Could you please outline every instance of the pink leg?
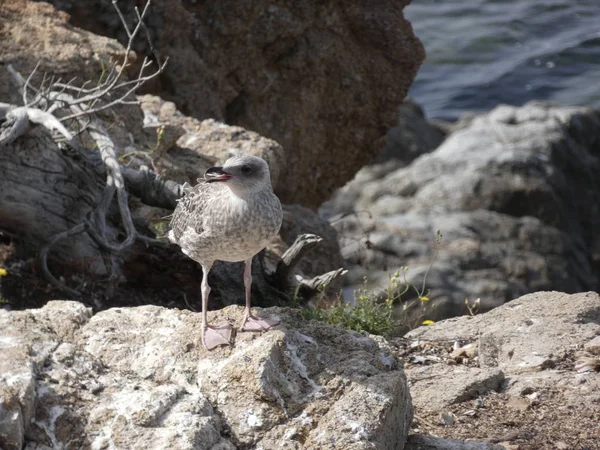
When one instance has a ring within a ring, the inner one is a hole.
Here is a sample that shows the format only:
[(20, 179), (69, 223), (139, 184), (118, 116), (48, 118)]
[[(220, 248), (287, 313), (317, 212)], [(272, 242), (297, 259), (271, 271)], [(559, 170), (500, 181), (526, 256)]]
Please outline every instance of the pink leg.
[(208, 283), (208, 274), (212, 265), (206, 265), (202, 264), (203, 276), (201, 288), (202, 296), (202, 343), (207, 350), (211, 350), (221, 345), (230, 345), (232, 330), (231, 324), (211, 325), (208, 324), (207, 310), (208, 306), (208, 300), (211, 289)]
[(277, 325), (280, 321), (276, 319), (266, 319), (255, 316), (251, 313), (251, 292), (252, 276), (251, 274), (252, 258), (245, 261), (244, 280), (245, 289), (246, 305), (242, 322), (242, 331), (262, 332), (267, 330), (273, 326)]

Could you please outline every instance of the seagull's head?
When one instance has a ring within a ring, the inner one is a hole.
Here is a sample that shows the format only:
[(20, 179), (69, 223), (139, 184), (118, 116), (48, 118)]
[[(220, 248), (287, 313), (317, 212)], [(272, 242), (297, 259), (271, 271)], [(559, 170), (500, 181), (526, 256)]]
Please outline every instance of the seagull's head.
[(205, 173), (205, 178), (207, 183), (222, 182), (227, 184), (229, 188), (237, 194), (242, 195), (261, 191), (266, 188), (272, 189), (271, 184), (269, 168), (265, 160), (256, 156), (236, 156), (228, 159), (222, 167), (210, 167)]

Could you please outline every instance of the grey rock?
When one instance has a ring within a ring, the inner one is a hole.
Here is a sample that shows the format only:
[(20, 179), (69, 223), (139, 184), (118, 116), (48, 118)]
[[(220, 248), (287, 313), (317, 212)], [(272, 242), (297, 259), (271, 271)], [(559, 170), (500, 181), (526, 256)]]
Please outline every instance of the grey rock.
[(600, 336), (597, 336), (592, 339), (584, 344), (584, 349), (590, 353), (594, 355), (600, 355)]
[[(424, 367), (412, 367), (407, 369), (414, 405), (418, 408), (437, 410), (454, 401), (461, 401), (470, 397), (455, 393), (480, 391), (482, 386), (504, 392), (513, 397), (520, 397), (550, 390), (558, 387), (563, 388), (564, 403), (573, 404), (592, 404), (595, 400), (589, 394), (600, 386), (600, 378), (578, 374), (574, 367), (566, 371), (558, 366), (565, 357), (583, 349), (584, 345), (600, 333), (600, 295), (591, 292), (571, 295), (557, 292), (540, 292), (522, 297), (481, 315), (447, 319), (427, 327), (421, 327), (407, 334), (407, 338), (426, 341), (465, 340), (476, 339), (479, 345), (479, 367), (449, 366), (442, 364)], [(423, 376), (430, 373), (433, 377)]]
[[(0, 339), (3, 355), (0, 379), (0, 441), (4, 450), (26, 449), (105, 447), (157, 449), (167, 448), (229, 450), (240, 446), (269, 449), (283, 444), (283, 448), (295, 449), (326, 448), (333, 440), (344, 449), (403, 448), (412, 418), (412, 409), (405, 376), (386, 341), (314, 322), (306, 322), (294, 310), (271, 308), (260, 313), (279, 316), (283, 324), (263, 335), (239, 333), (234, 347), (206, 353), (200, 343), (200, 314), (151, 306), (109, 309), (92, 316), (90, 310), (75, 302), (51, 302), (41, 310), (0, 311)], [(210, 314), (214, 320), (241, 320), (242, 308), (233, 306)]]
[[(421, 327), (407, 334), (406, 339), (420, 343), (417, 348), (427, 349), (433, 346), (444, 346), (443, 352), (450, 353), (448, 342), (473, 342), (480, 347), (478, 358), (465, 365), (450, 365), (451, 358), (429, 358), (429, 366), (407, 364), (406, 372), (417, 417), (437, 417), (455, 403), (464, 414), (461, 437), (469, 426), (465, 409), (477, 408), (478, 414), (484, 414), (490, 424), (502, 422), (502, 416), (487, 405), (486, 396), (504, 401), (509, 413), (512, 409), (519, 433), (530, 433), (531, 445), (539, 446), (541, 441), (532, 436), (543, 431), (548, 425), (548, 417), (537, 425), (530, 425), (531, 421), (558, 408), (552, 419), (558, 421), (557, 426), (573, 426), (572, 421), (582, 420), (581, 434), (585, 436), (598, 413), (600, 378), (596, 372), (579, 373), (576, 369), (576, 361), (593, 347), (586, 348), (585, 344), (593, 341), (600, 332), (600, 295), (592, 292), (571, 295), (557, 292), (541, 292), (521, 297), (486, 313), (447, 319), (426, 327)], [(503, 448), (480, 443), (439, 443), (439, 447), (420, 442), (417, 448), (476, 448)], [(569, 448), (574, 448), (577, 436), (565, 436)], [(504, 438), (493, 438), (501, 441), (511, 441), (510, 434), (498, 433)], [(406, 448), (412, 448), (414, 438), (410, 436)], [(483, 397), (478, 407), (471, 400)], [(562, 424), (561, 410), (568, 425)], [(597, 436), (590, 430), (590, 440)], [(448, 433), (461, 424), (454, 424)]]
[(480, 364), (485, 367), (496, 367), (508, 374), (536, 371), (548, 368), (559, 360), (564, 352), (581, 347), (600, 332), (600, 296), (596, 293), (590, 292), (570, 295), (558, 292), (540, 292), (524, 296), (503, 305), (487, 313), (470, 317), (463, 317), (444, 320), (431, 327), (422, 327), (410, 332), (407, 336), (422, 339), (445, 339), (464, 340), (479, 338), (479, 352)]
[(470, 442), (452, 439), (447, 439), (436, 437), (417, 434), (411, 434), (409, 437), (404, 450), (503, 450), (506, 448), (501, 445), (478, 442)]
[(383, 154), (378, 157), (377, 162), (381, 162), (391, 160), (399, 161), (405, 165), (409, 163), (417, 157), (429, 152), (439, 146), (445, 138), (447, 133), (447, 129), (443, 124), (431, 121), (427, 119), (421, 106), (409, 98), (406, 98), (398, 108), (398, 124), (388, 131), (387, 138), (386, 148)]
[(420, 285), (436, 250), (435, 234), (438, 229), (444, 236), (438, 255), (426, 281), (434, 307), (430, 318), (436, 320), (466, 313), (465, 299), (481, 299), (479, 311), (485, 311), (525, 294), (542, 290), (577, 292), (600, 289), (598, 266), (600, 251), (600, 180), (595, 174), (600, 170), (597, 142), (600, 137), (600, 113), (590, 108), (555, 107), (539, 103), (531, 103), (521, 107), (501, 106), (458, 125), (436, 150), (419, 157), (407, 166), (380, 177), (361, 174), (350, 184), (329, 204), (324, 214), (347, 213), (350, 203), (354, 212), (341, 219), (333, 216), (333, 222), (341, 237), (340, 243), (348, 264), (348, 289), (359, 287), (366, 275), (371, 286), (384, 288), (387, 284), (387, 274), (408, 265), (410, 282)]
[(471, 368), (463, 366), (447, 366), (440, 363), (422, 367), (414, 367), (410, 369), (410, 380), (411, 394), (413, 398), (413, 405), (421, 410), (440, 411), (447, 406), (480, 397), (492, 391), (500, 391), (505, 378), (503, 371), (496, 369), (487, 369)]

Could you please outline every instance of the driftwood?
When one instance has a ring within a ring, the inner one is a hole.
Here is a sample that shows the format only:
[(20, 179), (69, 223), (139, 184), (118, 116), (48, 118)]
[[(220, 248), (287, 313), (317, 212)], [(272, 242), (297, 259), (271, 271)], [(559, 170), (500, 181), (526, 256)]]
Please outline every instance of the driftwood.
[[(97, 113), (118, 105), (135, 103), (131, 95), (147, 81), (159, 75), (166, 66), (155, 53), (154, 58), (157, 67), (152, 73), (145, 73), (153, 63), (145, 58), (136, 79), (128, 80), (124, 75), (133, 41), (142, 30), (146, 31), (144, 21), (150, 1), (141, 13), (136, 9), (138, 24), (130, 30), (115, 2), (113, 3), (129, 38), (124, 60), (109, 67), (103, 81), (92, 88), (87, 82), (75, 87), (73, 80), (64, 83), (45, 76), (37, 89), (30, 84), (36, 69), (25, 79), (11, 65), (6, 66), (22, 96), (23, 106), (0, 102), (0, 228), (20, 244), (22, 254), (36, 256), (40, 273), (44, 279), (72, 297), (79, 297), (82, 292), (66, 285), (62, 277), (53, 275), (50, 265), (62, 274), (74, 272), (109, 280), (103, 295), (111, 296), (121, 275), (128, 270), (128, 277), (132, 278), (131, 269), (124, 267), (134, 254), (146, 251), (156, 259), (169, 258), (180, 249), (154, 238), (145, 225), (135, 223), (129, 205), (129, 193), (147, 205), (172, 210), (188, 187), (163, 178), (144, 165), (136, 169), (119, 164), (118, 149)], [(268, 273), (259, 257), (255, 271), (255, 284), (261, 291), (263, 298), (276, 299), (262, 303), (273, 303), (303, 283), (309, 296), (320, 290), (322, 286), (343, 273), (342, 269), (307, 281), (294, 276), (294, 267), (322, 239), (314, 235), (302, 235), (283, 256), (274, 274)], [(241, 287), (241, 276), (234, 279), (237, 269), (220, 270), (222, 280), (211, 283), (217, 291)]]

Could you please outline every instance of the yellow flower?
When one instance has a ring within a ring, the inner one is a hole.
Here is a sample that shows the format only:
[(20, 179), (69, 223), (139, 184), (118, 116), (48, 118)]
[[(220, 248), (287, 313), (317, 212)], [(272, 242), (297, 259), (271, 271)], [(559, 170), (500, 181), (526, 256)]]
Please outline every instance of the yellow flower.
[(431, 325), (435, 323), (433, 320), (424, 320), (422, 323), (422, 325)]
[(0, 276), (6, 276), (8, 272), (7, 273), (6, 269), (2, 268), (0, 268)]
[(430, 300), (429, 297), (425, 296), (420, 296), (419, 299), (420, 301), (425, 302)]

